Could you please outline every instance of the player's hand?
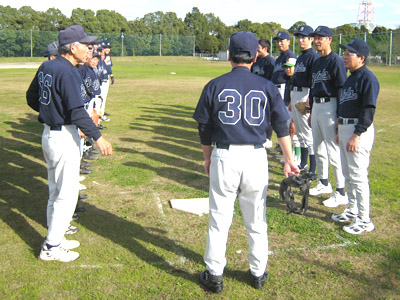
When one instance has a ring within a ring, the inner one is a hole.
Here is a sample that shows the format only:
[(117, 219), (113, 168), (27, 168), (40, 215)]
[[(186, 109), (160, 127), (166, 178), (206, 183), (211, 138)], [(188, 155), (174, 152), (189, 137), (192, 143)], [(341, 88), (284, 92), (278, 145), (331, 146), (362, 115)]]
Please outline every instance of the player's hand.
[(335, 143), (338, 144), (339, 144), (339, 134), (337, 133), (335, 137)]
[(357, 150), (360, 136), (353, 134), (351, 138), (349, 140), (346, 146), (346, 150), (349, 152), (356, 152)]
[(207, 175), (208, 177), (209, 175), (211, 160), (205, 160), (204, 164), (204, 168)]
[(290, 102), (288, 106), (288, 111), (291, 112), (292, 110), (292, 105)]
[(309, 127), (312, 128), (311, 123), (311, 117), (312, 119), (311, 112), (310, 114), (307, 121)]
[(300, 175), (300, 171), (298, 167), (292, 161), (290, 162), (285, 162), (284, 169), (284, 174), (286, 178), (290, 176), (296, 176)]
[(96, 144), (101, 152), (101, 154), (106, 155), (112, 155), (113, 153), (112, 145), (102, 136), (96, 141)]

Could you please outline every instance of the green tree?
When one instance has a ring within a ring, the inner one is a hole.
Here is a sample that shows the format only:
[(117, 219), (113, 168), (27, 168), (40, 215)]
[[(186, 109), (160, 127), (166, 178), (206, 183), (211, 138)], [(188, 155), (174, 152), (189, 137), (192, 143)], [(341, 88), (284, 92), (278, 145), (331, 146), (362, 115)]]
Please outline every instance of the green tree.
[(98, 10), (96, 14), (99, 26), (99, 31), (97, 32), (112, 33), (120, 33), (122, 28), (128, 28), (128, 23), (125, 17), (124, 17), (120, 14), (114, 11), (102, 10)]
[(53, 8), (49, 8), (46, 12), (41, 14), (41, 17), (40, 30), (49, 31), (58, 31), (62, 29), (64, 29), (72, 24), (71, 20), (64, 15), (59, 9)]
[(71, 22), (74, 24), (78, 24), (82, 26), (87, 32), (94, 33), (101, 32), (101, 28), (97, 17), (96, 19), (95, 12), (89, 9), (85, 10), (85, 9), (78, 8), (72, 10), (71, 18)]

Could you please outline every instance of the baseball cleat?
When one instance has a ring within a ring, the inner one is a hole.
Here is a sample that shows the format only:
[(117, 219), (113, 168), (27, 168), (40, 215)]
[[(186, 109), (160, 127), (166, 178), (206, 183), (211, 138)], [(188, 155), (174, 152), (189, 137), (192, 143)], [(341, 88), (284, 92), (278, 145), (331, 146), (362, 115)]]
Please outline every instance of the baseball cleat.
[(39, 257), (41, 260), (46, 261), (55, 261), (53, 260), (64, 262), (68, 262), (76, 260), (79, 256), (79, 253), (65, 249), (62, 245), (51, 247), (46, 244), (45, 243), (42, 247)]
[(361, 218), (357, 216), (350, 225), (346, 226), (345, 225), (342, 229), (346, 232), (348, 233), (357, 235), (362, 233), (365, 232), (370, 232), (374, 230), (374, 223), (373, 225), (372, 221), (366, 222), (361, 220)]
[(262, 289), (264, 285), (267, 280), (268, 276), (268, 273), (266, 272), (264, 272), (264, 274), (258, 277), (251, 274), (252, 278), (253, 287), (256, 289)]
[(353, 213), (347, 208), (346, 208), (343, 213), (335, 214), (332, 215), (331, 218), (333, 221), (338, 222), (339, 222), (343, 223), (352, 221), (358, 216)]
[(319, 182), (317, 186), (309, 190), (309, 195), (314, 196), (316, 196), (322, 194), (329, 194), (333, 192), (332, 187), (330, 183), (326, 186), (320, 182)]
[(347, 192), (344, 196), (342, 195), (337, 191), (330, 197), (330, 198), (324, 201), (323, 200), (323, 205), (331, 208), (336, 207), (340, 205), (347, 205), (348, 203), (348, 199)]
[(79, 228), (72, 225), (69, 225), (65, 233), (67, 235), (71, 235), (77, 233), (79, 230)]
[(214, 293), (221, 293), (223, 289), (223, 285), (222, 276), (217, 276), (213, 275), (207, 270), (203, 271), (200, 275), (200, 281), (206, 289)]

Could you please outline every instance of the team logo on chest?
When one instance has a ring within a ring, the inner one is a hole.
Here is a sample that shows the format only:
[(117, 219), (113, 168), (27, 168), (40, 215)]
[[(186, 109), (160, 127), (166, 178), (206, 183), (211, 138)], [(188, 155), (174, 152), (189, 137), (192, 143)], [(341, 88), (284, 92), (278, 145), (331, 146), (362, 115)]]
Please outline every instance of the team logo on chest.
[(295, 69), (295, 73), (306, 72), (306, 67), (303, 62), (298, 62), (297, 64), (296, 62)]
[(282, 63), (278, 63), (276, 64), (275, 65), (273, 73), (274, 71), (274, 73), (279, 71), (283, 70), (282, 65)]
[(319, 82), (327, 81), (331, 79), (329, 72), (325, 69), (322, 70), (312, 74), (312, 87), (314, 87), (316, 83), (321, 83)]
[(81, 84), (81, 97), (83, 101), (85, 99), (87, 94), (86, 89), (84, 84)]
[(344, 88), (342, 91), (340, 99), (340, 103), (343, 103), (347, 101), (353, 101), (358, 99), (358, 94), (351, 88), (353, 87), (347, 87), (349, 88)]

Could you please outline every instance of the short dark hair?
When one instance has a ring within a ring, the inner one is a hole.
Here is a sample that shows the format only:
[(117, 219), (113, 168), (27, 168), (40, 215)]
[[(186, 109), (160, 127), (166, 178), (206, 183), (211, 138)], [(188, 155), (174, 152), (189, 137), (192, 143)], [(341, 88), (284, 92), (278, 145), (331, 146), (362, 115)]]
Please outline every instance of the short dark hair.
[(255, 57), (256, 56), (252, 56), (247, 52), (239, 52), (235, 53), (230, 53), (230, 55), (232, 62), (237, 63), (244, 63), (249, 64), (253, 62)]
[(271, 45), (269, 40), (267, 39), (260, 39), (259, 42), (259, 46), (260, 44), (263, 48), (267, 48), (268, 53), (270, 53), (270, 47)]

